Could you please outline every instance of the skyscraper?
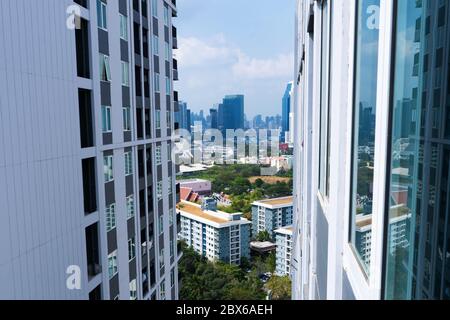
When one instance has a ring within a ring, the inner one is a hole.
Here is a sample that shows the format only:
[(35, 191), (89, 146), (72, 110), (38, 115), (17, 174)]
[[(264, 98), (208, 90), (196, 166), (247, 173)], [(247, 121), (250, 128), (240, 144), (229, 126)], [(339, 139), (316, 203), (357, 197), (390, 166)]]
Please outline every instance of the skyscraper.
[(293, 109), (291, 106), (292, 100), (293, 86), (293, 82), (289, 82), (287, 85), (285, 92), (282, 99), (282, 122), (281, 141), (286, 142), (284, 143), (288, 143), (292, 140), (290, 138), (291, 134), (290, 134), (292, 122), (292, 115)]
[(178, 103), (179, 109), (175, 114), (175, 119), (178, 121), (180, 130), (181, 129), (190, 130), (190, 119), (189, 121), (190, 115), (187, 113), (190, 113), (186, 102), (179, 101), (181, 102)]
[(450, 46), (448, 40), (450, 35), (449, 2), (427, 0), (419, 1), (341, 0), (313, 1), (298, 1), (296, 60), (297, 80), (294, 85), (296, 132), (295, 136), (294, 253), (292, 262), (294, 298), (302, 299), (450, 299), (450, 209), (449, 204), (450, 124), (448, 111), (450, 87), (449, 68)]
[[(0, 35), (0, 194), (1, 211), (0, 220), (0, 299), (178, 299), (178, 270), (175, 168), (170, 156), (175, 96), (172, 88), (176, 75), (176, 62), (172, 57), (172, 50), (177, 47), (176, 29), (171, 20), (178, 14), (173, 1), (42, 0), (35, 1), (0, 2), (0, 19), (3, 31)], [(33, 13), (40, 18), (14, 19), (25, 12)], [(81, 15), (79, 25), (73, 25), (73, 19), (66, 11)]]
[(218, 120), (219, 124), (219, 129), (223, 131), (230, 129), (236, 130), (237, 129), (244, 129), (244, 95), (229, 95), (224, 97), (223, 103), (219, 105), (219, 110), (218, 114), (219, 118)]
[(213, 108), (211, 109), (210, 110), (210, 125), (211, 129), (218, 129), (218, 110)]

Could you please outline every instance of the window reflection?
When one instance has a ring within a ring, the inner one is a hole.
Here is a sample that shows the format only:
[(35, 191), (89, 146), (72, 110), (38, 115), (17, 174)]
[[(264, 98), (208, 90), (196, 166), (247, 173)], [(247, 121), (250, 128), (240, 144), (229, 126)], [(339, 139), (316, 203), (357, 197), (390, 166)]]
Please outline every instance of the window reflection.
[(353, 139), (352, 188), (352, 228), (351, 241), (364, 269), (368, 274), (371, 258), (372, 217), (374, 159), (376, 99), (378, 59), (379, 24), (380, 0), (358, 0), (356, 50), (354, 108)]
[[(448, 65), (449, 45), (445, 40), (449, 36), (448, 15), (448, 1), (419, 0), (415, 1), (396, 0), (397, 10), (395, 40), (395, 67), (393, 99), (391, 103), (392, 125), (390, 184), (389, 208), (386, 259), (386, 299), (435, 299), (450, 298), (450, 235), (448, 207), (448, 192), (450, 153), (448, 129), (450, 116), (449, 99), (450, 89), (448, 75), (444, 74), (445, 60)], [(447, 58), (443, 59), (446, 51)]]

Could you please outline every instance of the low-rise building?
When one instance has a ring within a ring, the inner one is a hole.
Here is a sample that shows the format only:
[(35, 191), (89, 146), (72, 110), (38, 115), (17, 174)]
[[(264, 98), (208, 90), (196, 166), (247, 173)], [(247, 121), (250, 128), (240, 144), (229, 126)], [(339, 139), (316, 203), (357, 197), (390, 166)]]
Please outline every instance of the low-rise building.
[(276, 250), (276, 244), (268, 241), (261, 242), (257, 241), (254, 241), (250, 243), (250, 249), (255, 252), (259, 254), (264, 254), (269, 253)]
[(242, 217), (242, 213), (231, 214), (223, 212), (217, 210), (215, 201), (210, 198), (205, 198), (202, 205), (198, 205), (190, 202), (183, 201), (178, 204), (177, 210), (181, 217), (181, 230), (179, 234), (179, 239), (184, 241), (188, 246), (192, 248), (198, 253), (211, 261), (221, 261), (232, 264), (240, 264), (242, 256), (249, 259), (250, 255), (250, 250), (249, 246), (250, 240), (251, 222)]
[(201, 196), (208, 195), (212, 194), (211, 193), (212, 187), (211, 181), (202, 179), (189, 179), (187, 180), (180, 180), (179, 183), (180, 183), (180, 187), (185, 188), (189, 188), (193, 191), (192, 192), (196, 193)]
[(257, 201), (252, 204), (252, 212), (253, 234), (255, 237), (259, 232), (267, 231), (273, 238), (273, 231), (279, 228), (291, 225), (293, 222), (293, 196)]
[(291, 276), (291, 264), (292, 244), (292, 240), (293, 230), (292, 226), (286, 227), (280, 228), (274, 231), (275, 235), (276, 243), (276, 269), (275, 274), (279, 276)]

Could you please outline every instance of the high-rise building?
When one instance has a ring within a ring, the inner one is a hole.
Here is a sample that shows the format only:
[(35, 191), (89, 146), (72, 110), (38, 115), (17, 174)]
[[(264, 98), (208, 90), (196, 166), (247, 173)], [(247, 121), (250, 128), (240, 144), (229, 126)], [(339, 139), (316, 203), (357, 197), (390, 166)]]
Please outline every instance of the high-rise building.
[(296, 80), (294, 84), (295, 130), (294, 212), (293, 296), (297, 299), (450, 299), (450, 208), (449, 204), (450, 124), (449, 118), (450, 68), (450, 4), (446, 1), (325, 0), (321, 1), (299, 0), (296, 36)]
[(292, 100), (293, 88), (293, 82), (288, 82), (285, 92), (282, 99), (282, 119), (281, 128), (282, 126), (281, 135), (281, 141), (287, 143), (291, 143), (291, 139), (292, 133), (291, 135), (292, 128), (293, 122), (292, 124), (293, 114)]
[(210, 110), (210, 128), (213, 129), (218, 129), (218, 113), (217, 109), (213, 108), (211, 109)]
[(293, 199), (290, 195), (290, 197), (279, 198), (256, 201), (252, 203), (252, 215), (253, 233), (256, 237), (258, 233), (266, 231), (274, 238), (274, 230), (287, 226), (292, 225), (293, 221)]
[(242, 213), (231, 214), (223, 212), (217, 210), (217, 204), (215, 199), (209, 198), (204, 198), (202, 206), (185, 201), (178, 204), (177, 210), (181, 217), (181, 231), (179, 236), (188, 246), (193, 248), (197, 253), (205, 257), (211, 261), (221, 261), (232, 264), (240, 264), (243, 258), (250, 259), (250, 242), (251, 222), (242, 217)]
[[(172, 82), (177, 79), (176, 62), (172, 57), (172, 50), (177, 47), (176, 27), (171, 24), (177, 13), (174, 1), (47, 0), (33, 1), (18, 0), (0, 3), (0, 19), (3, 31), (0, 35), (0, 194), (1, 211), (0, 220), (0, 299), (178, 299), (178, 270), (175, 167), (170, 157), (175, 97)], [(34, 14), (36, 18), (15, 19), (27, 12)], [(75, 22), (66, 12), (75, 12)]]
[(258, 129), (264, 129), (266, 128), (266, 124), (263, 119), (262, 116), (263, 115), (256, 115), (253, 120), (253, 129), (257, 130)]
[(237, 129), (244, 129), (244, 95), (230, 95), (223, 98), (223, 103), (219, 105), (219, 109), (218, 113), (219, 119), (218, 118), (219, 125), (219, 129), (223, 131), (230, 129), (236, 130)]
[(178, 102), (178, 110), (175, 114), (175, 118), (176, 120), (179, 124), (179, 129), (182, 129), (190, 131), (190, 112), (187, 106), (186, 102), (179, 101), (181, 102)]
[(291, 276), (291, 269), (292, 247), (293, 243), (292, 242), (293, 229), (292, 226), (287, 226), (275, 230), (274, 233), (275, 237), (276, 249), (276, 263), (275, 274), (279, 276)]

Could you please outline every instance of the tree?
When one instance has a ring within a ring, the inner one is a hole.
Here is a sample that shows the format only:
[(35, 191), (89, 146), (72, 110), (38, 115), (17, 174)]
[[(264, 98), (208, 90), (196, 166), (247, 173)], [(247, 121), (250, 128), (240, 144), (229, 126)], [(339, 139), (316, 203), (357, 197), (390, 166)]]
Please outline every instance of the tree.
[(273, 276), (268, 282), (266, 285), (267, 289), (271, 290), (272, 294), (272, 299), (275, 300), (291, 300), (291, 287), (292, 285), (291, 281), (288, 276), (281, 277), (275, 276)]
[(266, 231), (259, 232), (257, 235), (255, 240), (258, 241), (262, 242), (267, 241), (272, 241), (272, 238), (269, 232), (265, 230)]
[[(241, 267), (220, 262), (213, 263), (197, 254), (193, 249), (182, 246), (183, 256), (179, 265), (179, 269), (181, 282), (180, 295), (180, 300), (255, 300), (264, 299), (265, 295), (261, 282), (256, 275), (247, 275)], [(243, 264), (249, 264), (247, 260), (242, 260)]]
[(255, 180), (255, 183), (254, 183), (257, 188), (261, 188), (264, 184), (264, 181), (260, 178), (259, 178)]
[(275, 272), (276, 266), (276, 256), (275, 252), (271, 252), (268, 256), (266, 260), (266, 263), (270, 272)]

